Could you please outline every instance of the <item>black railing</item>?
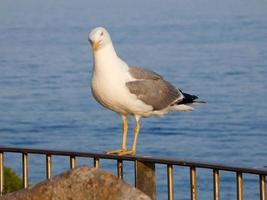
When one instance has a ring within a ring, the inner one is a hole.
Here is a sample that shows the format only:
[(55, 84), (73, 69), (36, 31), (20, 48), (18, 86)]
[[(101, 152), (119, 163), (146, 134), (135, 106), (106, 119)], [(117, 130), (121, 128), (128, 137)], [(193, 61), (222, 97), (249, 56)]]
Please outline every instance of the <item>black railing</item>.
[[(135, 163), (135, 186), (143, 191), (154, 199), (156, 198), (155, 164), (162, 164), (166, 166), (168, 194), (168, 200), (174, 200), (174, 187), (173, 166), (182, 166), (189, 167), (190, 171), (190, 180), (191, 200), (197, 200), (197, 180), (196, 176), (197, 168), (203, 168), (212, 170), (213, 174), (213, 194), (214, 200), (220, 200), (220, 171), (230, 171), (236, 173), (236, 198), (239, 200), (243, 200), (243, 174), (253, 174), (259, 177), (260, 200), (266, 200), (266, 180), (267, 170), (264, 168), (252, 168), (233, 166), (195, 161), (163, 158), (159, 157), (137, 156), (123, 156), (103, 154), (99, 153), (79, 152), (62, 151), (38, 149), (15, 148), (5, 147), (0, 147), (0, 193), (3, 194), (4, 182), (4, 161), (5, 153), (20, 153), (22, 156), (22, 174), (24, 188), (27, 188), (29, 183), (28, 179), (29, 175), (28, 166), (28, 162), (29, 154), (37, 154), (46, 156), (46, 176), (49, 180), (52, 176), (52, 156), (65, 156), (69, 157), (70, 164), (70, 168), (74, 168), (76, 165), (76, 157), (93, 158), (94, 160), (94, 167), (100, 168), (100, 162), (102, 159), (117, 160), (117, 174), (119, 178), (123, 179), (123, 161), (131, 161)], [(145, 177), (147, 173), (150, 173), (149, 177)]]

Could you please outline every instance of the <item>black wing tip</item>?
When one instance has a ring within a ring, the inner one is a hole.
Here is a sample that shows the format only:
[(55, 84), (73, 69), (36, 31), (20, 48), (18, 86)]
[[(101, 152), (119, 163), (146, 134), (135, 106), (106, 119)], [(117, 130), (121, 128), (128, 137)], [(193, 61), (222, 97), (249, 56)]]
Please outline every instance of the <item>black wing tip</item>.
[(182, 100), (176, 102), (176, 104), (204, 104), (208, 103), (206, 101), (198, 100), (197, 101), (198, 97), (199, 96), (188, 94), (189, 93), (185, 93), (181, 91), (184, 97)]
[(182, 92), (183, 95), (185, 100), (189, 101), (193, 101), (199, 98), (197, 97), (199, 96), (189, 94), (187, 93)]

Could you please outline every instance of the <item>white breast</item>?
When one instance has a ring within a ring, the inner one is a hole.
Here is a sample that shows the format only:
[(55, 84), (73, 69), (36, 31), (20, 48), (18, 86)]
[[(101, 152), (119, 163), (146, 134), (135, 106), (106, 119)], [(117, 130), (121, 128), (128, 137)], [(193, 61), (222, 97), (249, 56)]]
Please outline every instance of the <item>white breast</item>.
[[(140, 114), (148, 112), (152, 110), (152, 106), (147, 105), (141, 101), (137, 99), (135, 95), (130, 93), (125, 83), (134, 80), (128, 72), (128, 67), (122, 60), (118, 60), (111, 63), (96, 63), (95, 69), (93, 73), (92, 82), (91, 86), (93, 95), (98, 102), (105, 107), (119, 113), (130, 114)], [(99, 66), (103, 64), (106, 66)]]

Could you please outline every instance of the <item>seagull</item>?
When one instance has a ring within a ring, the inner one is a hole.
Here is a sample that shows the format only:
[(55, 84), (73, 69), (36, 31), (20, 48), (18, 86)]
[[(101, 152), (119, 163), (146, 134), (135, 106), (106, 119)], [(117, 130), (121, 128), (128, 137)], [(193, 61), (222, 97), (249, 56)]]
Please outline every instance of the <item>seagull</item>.
[[(107, 30), (102, 27), (96, 27), (89, 34), (88, 39), (92, 46), (93, 62), (93, 69), (91, 81), (91, 90), (96, 101), (106, 108), (121, 115), (122, 119), (123, 129), (122, 144), (121, 148), (116, 150), (106, 151), (107, 154), (130, 155), (136, 155), (136, 150), (137, 140), (140, 128), (140, 120), (142, 117), (161, 116), (169, 112), (176, 111), (192, 111), (193, 109), (190, 105), (206, 103), (203, 101), (197, 101), (197, 96), (186, 93), (177, 88), (167, 81), (160, 75), (152, 71), (139, 67), (129, 65), (118, 56), (115, 50), (110, 36)], [(136, 122), (135, 126), (133, 143), (131, 149), (127, 149), (127, 140), (128, 126), (127, 117), (129, 116), (134, 116)]]

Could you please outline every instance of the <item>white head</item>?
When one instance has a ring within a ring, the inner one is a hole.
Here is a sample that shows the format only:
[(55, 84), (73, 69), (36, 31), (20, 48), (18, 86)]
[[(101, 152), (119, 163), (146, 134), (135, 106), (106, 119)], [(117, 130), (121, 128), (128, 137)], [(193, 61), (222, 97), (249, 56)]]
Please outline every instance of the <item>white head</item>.
[(102, 48), (106, 45), (112, 43), (110, 36), (106, 29), (102, 27), (96, 27), (98, 28), (94, 28), (89, 34), (88, 39), (92, 46), (92, 48), (94, 52)]

